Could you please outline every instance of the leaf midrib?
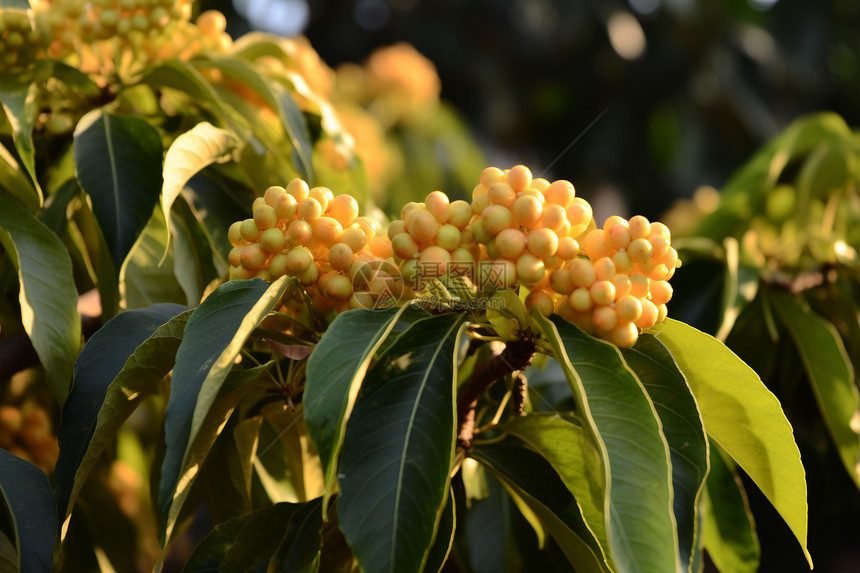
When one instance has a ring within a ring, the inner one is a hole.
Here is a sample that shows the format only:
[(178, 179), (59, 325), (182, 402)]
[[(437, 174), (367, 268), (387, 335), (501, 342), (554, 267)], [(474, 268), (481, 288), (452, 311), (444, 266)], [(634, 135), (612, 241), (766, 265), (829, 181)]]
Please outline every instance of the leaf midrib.
[(112, 190), (114, 198), (114, 213), (117, 226), (117, 231), (114, 247), (119, 251), (119, 239), (122, 235), (121, 231), (122, 223), (120, 217), (120, 205), (118, 173), (116, 167), (116, 160), (113, 147), (112, 135), (110, 127), (110, 114), (102, 114), (105, 131), (106, 142), (113, 185)]

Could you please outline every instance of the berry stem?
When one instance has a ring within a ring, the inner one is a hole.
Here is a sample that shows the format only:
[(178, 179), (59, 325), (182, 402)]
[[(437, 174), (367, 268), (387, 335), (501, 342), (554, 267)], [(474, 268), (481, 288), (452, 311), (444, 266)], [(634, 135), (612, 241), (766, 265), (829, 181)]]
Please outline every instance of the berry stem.
[(494, 352), (492, 357), (488, 360), (477, 364), (469, 382), (458, 398), (457, 402), (458, 420), (458, 445), (465, 449), (470, 449), (475, 429), (475, 410), (480, 396), (499, 379), (512, 373), (523, 370), (530, 364), (532, 356), (535, 350), (535, 341), (529, 337), (507, 343), (504, 348)]

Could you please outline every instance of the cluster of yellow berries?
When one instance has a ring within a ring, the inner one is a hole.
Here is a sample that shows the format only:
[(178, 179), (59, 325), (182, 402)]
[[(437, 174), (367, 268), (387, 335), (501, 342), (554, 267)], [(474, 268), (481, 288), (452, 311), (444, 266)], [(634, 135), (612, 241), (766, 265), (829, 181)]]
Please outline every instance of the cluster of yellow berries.
[(9, 404), (0, 406), (0, 447), (39, 467), (48, 474), (52, 472), (59, 453), (58, 442), (52, 431), (51, 422), (47, 412), (42, 407), (32, 400), (28, 400), (22, 404), (20, 409)]
[(680, 264), (668, 227), (640, 216), (608, 218), (601, 229), (595, 226), (591, 205), (577, 196), (571, 182), (534, 178), (527, 167), (520, 165), (504, 171), (494, 167), (485, 169), (470, 201), (451, 201), (440, 190), (429, 193), (423, 203), (408, 203), (388, 228), (387, 239), (378, 233), (373, 222), (358, 215), (357, 202), (349, 195), (334, 196), (328, 188), (310, 188), (298, 178), (286, 188), (272, 187), (254, 203), (254, 218), (234, 223), (228, 232), (233, 248), (230, 254), (231, 278), (261, 277), (270, 281), (286, 274), (299, 278), (311, 297), (317, 312), (379, 306), (382, 295), (404, 300), (432, 279), (453, 275), (467, 276), (479, 289), (523, 286), (531, 291), (524, 302), (547, 316), (554, 312), (591, 333), (624, 348), (635, 344), (639, 332), (665, 319), (672, 289), (668, 282)]
[(315, 310), (322, 314), (354, 308), (376, 307), (381, 296), (403, 296), (402, 281), (392, 281), (392, 267), (379, 266), (379, 261), (391, 261), (391, 244), (385, 236), (377, 233), (377, 223), (367, 218), (358, 216), (358, 203), (348, 194), (335, 196), (327, 187), (310, 188), (302, 179), (294, 179), (286, 188), (274, 186), (266, 190), (264, 196), (255, 200), (252, 218), (234, 223), (227, 234), (233, 247), (229, 255), (230, 279), (262, 278), (271, 282), (285, 275), (297, 277), (311, 298)]
[(12, 9), (1, 9), (0, 14), (0, 73), (13, 74), (22, 74), (34, 60), (40, 48), (40, 35), (29, 12)]

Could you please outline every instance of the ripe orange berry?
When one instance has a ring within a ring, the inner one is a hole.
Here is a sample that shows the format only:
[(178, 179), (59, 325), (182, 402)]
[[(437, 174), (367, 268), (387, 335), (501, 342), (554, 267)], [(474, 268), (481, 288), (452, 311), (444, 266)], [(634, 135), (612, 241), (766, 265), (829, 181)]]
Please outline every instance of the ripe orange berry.
[(336, 241), (343, 232), (343, 228), (337, 220), (331, 217), (323, 216), (315, 220), (311, 223), (312, 231), (314, 236), (325, 245), (330, 245)]
[(449, 199), (445, 193), (437, 190), (430, 193), (425, 199), (425, 204), (427, 211), (431, 213), (437, 221), (441, 224), (447, 223), (450, 217), (449, 206), (450, 206)]
[(277, 196), (272, 206), (278, 219), (289, 220), (296, 214), (298, 207), (298, 203), (295, 198), (291, 195), (285, 193), (282, 195)]
[(488, 196), (491, 203), (510, 208), (517, 197), (516, 192), (506, 183), (497, 183), (488, 189)]
[(541, 223), (543, 227), (556, 231), (563, 236), (567, 234), (566, 232), (562, 232), (566, 224), (569, 229), (569, 224), (566, 217), (566, 213), (563, 207), (555, 204), (548, 204), (544, 206), (542, 214)]
[(664, 305), (671, 299), (673, 292), (672, 286), (667, 282), (663, 280), (653, 280), (650, 284), (651, 301), (657, 306)]
[(522, 165), (518, 165), (510, 169), (510, 170), (507, 174), (507, 182), (516, 193), (520, 193), (530, 186), (532, 182), (532, 173), (528, 168)]
[(347, 194), (343, 194), (335, 197), (330, 201), (326, 214), (339, 222), (344, 228), (353, 223), (358, 215), (358, 203), (353, 197)]
[(629, 295), (624, 295), (617, 300), (615, 308), (619, 319), (624, 321), (633, 322), (639, 319), (642, 314), (642, 305), (640, 299)]
[(571, 280), (575, 286), (588, 288), (595, 282), (596, 278), (595, 272), (592, 264), (587, 259), (577, 258), (570, 263), (569, 270)]
[(367, 243), (367, 237), (363, 231), (357, 226), (351, 226), (344, 229), (338, 240), (341, 243), (345, 243), (356, 253), (365, 247)]
[(574, 197), (569, 205), (565, 209), (567, 218), (571, 225), (570, 234), (573, 237), (577, 237), (586, 230), (592, 218), (593, 214), (592, 209), (589, 203), (583, 199), (578, 197)]
[(301, 274), (308, 270), (309, 267), (313, 266), (314, 258), (309, 249), (303, 246), (302, 246), (292, 247), (286, 254), (285, 266), (288, 272), (292, 274)]
[(462, 200), (458, 200), (451, 203), (448, 208), (449, 214), (447, 222), (461, 230), (466, 227), (473, 215), (472, 209), (468, 202)]
[(394, 255), (390, 241), (381, 235), (376, 235), (371, 240), (368, 246), (369, 249), (373, 255), (381, 259), (386, 259), (390, 258)]
[(564, 261), (568, 261), (573, 259), (579, 254), (579, 243), (569, 236), (559, 237), (559, 243), (556, 252), (556, 256), (557, 256)]
[(274, 207), (276, 203), (281, 197), (286, 196), (286, 192), (284, 188), (279, 186), (270, 186), (264, 193), (264, 199), (265, 203), (273, 207)]
[(490, 205), (482, 212), (481, 216), (483, 220), (486, 231), (493, 237), (505, 229), (513, 226), (513, 215), (509, 209), (500, 205)]
[(323, 207), (318, 200), (309, 196), (299, 202), (297, 211), (300, 218), (311, 223), (323, 215)]
[(325, 284), (321, 289), (323, 295), (336, 300), (347, 300), (352, 294), (353, 290), (351, 281), (345, 276), (341, 274), (336, 274), (329, 277)]
[(252, 270), (262, 269), (265, 265), (268, 255), (259, 244), (255, 243), (244, 246), (240, 256), (240, 263), (244, 268)]
[(414, 240), (410, 234), (406, 233), (400, 233), (392, 238), (391, 243), (394, 254), (401, 259), (410, 259), (418, 253), (419, 247), (418, 243)]
[(603, 281), (609, 281), (615, 276), (616, 272), (614, 264), (611, 259), (607, 257), (603, 257), (593, 262), (593, 266), (596, 279)]
[(335, 244), (330, 248), (328, 256), (328, 261), (334, 271), (347, 271), (354, 261), (354, 253), (351, 247), (348, 244), (340, 242)]
[(239, 245), (244, 240), (241, 234), (241, 229), (242, 221), (237, 221), (232, 223), (228, 230), (228, 239), (234, 247)]
[(295, 178), (287, 186), (285, 190), (299, 202), (308, 197), (309, 189), (307, 183), (301, 179)]
[(287, 237), (292, 245), (299, 245), (307, 243), (313, 237), (313, 231), (311, 225), (307, 221), (298, 219), (291, 222), (287, 230)]
[(608, 340), (620, 348), (627, 348), (634, 345), (638, 338), (638, 330), (634, 324), (629, 322), (620, 322), (612, 331), (608, 336)]
[(623, 218), (618, 216), (610, 216), (603, 225), (604, 235), (604, 239), (606, 243), (610, 248), (617, 249), (625, 248), (630, 242), (630, 235), (627, 221)]
[(576, 288), (570, 277), (570, 273), (568, 269), (562, 268), (553, 271), (550, 275), (549, 282), (550, 288), (556, 293), (564, 295), (570, 294)]
[(650, 258), (653, 252), (652, 244), (647, 239), (637, 238), (630, 242), (626, 250), (631, 260), (636, 263), (644, 263)]
[(568, 181), (564, 180), (556, 180), (544, 192), (547, 202), (559, 205), (563, 207), (567, 207), (571, 203), (575, 196), (574, 186)]
[(544, 178), (535, 178), (527, 190), (529, 189), (536, 190), (541, 193), (545, 193), (550, 186), (550, 182)]
[(603, 334), (608, 333), (614, 329), (618, 324), (619, 320), (615, 307), (599, 305), (594, 308), (592, 315), (593, 324), (599, 332)]
[(428, 243), (434, 239), (439, 227), (439, 223), (432, 214), (423, 209), (416, 208), (407, 213), (404, 219), (406, 223), (406, 228), (409, 233), (415, 240), (418, 244)]
[(614, 276), (611, 280), (616, 290), (616, 300), (621, 297), (629, 294), (632, 287), (632, 284), (628, 275), (620, 273)]
[(648, 278), (640, 274), (634, 274), (629, 277), (631, 286), (629, 294), (637, 298), (644, 298), (649, 292), (649, 288), (650, 282)]
[(615, 288), (612, 282), (597, 280), (589, 287), (589, 291), (593, 300), (596, 305), (608, 305), (614, 301), (615, 297)]
[(526, 248), (538, 258), (545, 259), (554, 255), (558, 247), (558, 237), (555, 232), (547, 228), (539, 228), (531, 231), (526, 238)]
[(639, 329), (647, 329), (654, 325), (657, 321), (659, 310), (650, 300), (644, 299), (639, 299), (642, 307), (642, 313), (638, 319), (633, 322)]
[(544, 291), (540, 290), (532, 291), (526, 298), (525, 301), (526, 308), (530, 309), (535, 306), (543, 316), (548, 317), (552, 314), (555, 306), (552, 297)]
[(496, 183), (506, 181), (506, 177), (503, 171), (495, 167), (487, 167), (482, 173), (480, 177), (481, 185), (488, 189), (491, 186)]
[(600, 229), (594, 229), (586, 235), (582, 245), (584, 248), (588, 257), (592, 260), (596, 260), (605, 257), (610, 257), (615, 253), (606, 243), (604, 235), (604, 230)]
[(588, 289), (581, 287), (574, 290), (570, 295), (569, 303), (572, 309), (582, 313), (590, 310), (594, 307), (594, 302)]
[(543, 208), (539, 199), (531, 195), (522, 195), (515, 200), (511, 206), (511, 210), (515, 224), (526, 229), (530, 229), (536, 227), (540, 222), (543, 212)]
[(309, 190), (308, 197), (313, 198), (320, 204), (323, 214), (327, 211), (330, 204), (335, 197), (330, 189), (323, 187), (315, 187)]
[(646, 238), (649, 234), (652, 226), (646, 217), (639, 215), (630, 218), (628, 225), (631, 239)]

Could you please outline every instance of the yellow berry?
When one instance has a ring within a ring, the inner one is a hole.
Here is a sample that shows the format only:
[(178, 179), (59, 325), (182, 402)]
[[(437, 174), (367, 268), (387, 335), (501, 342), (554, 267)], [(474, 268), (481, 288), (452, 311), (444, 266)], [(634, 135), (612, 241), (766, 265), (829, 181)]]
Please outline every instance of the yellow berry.
[(578, 242), (569, 236), (564, 236), (559, 238), (559, 243), (556, 252), (556, 256), (557, 256), (564, 261), (569, 261), (575, 258), (579, 252), (579, 246)]
[(298, 206), (296, 199), (291, 195), (284, 193), (284, 194), (275, 196), (274, 202), (272, 206), (278, 219), (289, 220), (296, 214)]
[(512, 287), (518, 281), (517, 270), (517, 265), (512, 261), (505, 259), (499, 259), (494, 261), (482, 261), (477, 264), (478, 283), (481, 288), (494, 287), (499, 289)]
[(614, 253), (612, 249), (605, 243), (604, 232), (602, 229), (594, 229), (586, 235), (582, 245), (584, 248), (586, 253), (591, 260), (596, 260), (605, 257), (611, 257)]
[[(372, 240), (377, 231), (377, 226), (376, 222), (366, 217), (358, 217), (352, 222), (358, 229), (362, 231), (368, 241)], [(403, 229), (405, 229), (404, 225)]]
[(241, 266), (241, 254), (244, 249), (244, 246), (234, 246), (228, 255), (228, 261), (232, 266), (237, 267)]
[(526, 229), (530, 229), (536, 227), (542, 218), (543, 208), (542, 204), (539, 199), (531, 195), (522, 195), (515, 200), (511, 206), (511, 210), (515, 224)]
[(358, 203), (353, 197), (347, 194), (343, 194), (335, 197), (330, 201), (326, 213), (330, 217), (335, 218), (344, 228), (353, 223), (358, 215)]
[(318, 200), (309, 196), (299, 202), (297, 211), (300, 218), (311, 223), (323, 215), (323, 207)]
[(299, 203), (303, 200), (308, 197), (309, 189), (306, 182), (298, 178), (291, 181), (286, 188), (286, 192), (292, 195)]
[(664, 254), (670, 247), (670, 241), (666, 236), (657, 234), (658, 235), (653, 234), (646, 239), (651, 248), (651, 256), (658, 257)]
[(262, 232), (259, 243), (263, 249), (271, 253), (279, 252), (283, 247), (285, 242), (285, 238), (281, 230), (277, 228), (269, 228)]
[(624, 218), (617, 216), (612, 216), (607, 219), (603, 226), (604, 234), (604, 240), (610, 248), (617, 249), (625, 248), (630, 242), (630, 235), (628, 227), (628, 223)]
[(554, 302), (551, 296), (542, 290), (537, 290), (532, 292), (526, 297), (525, 302), (526, 307), (529, 309), (536, 306), (541, 314), (546, 317), (548, 317), (553, 313), (554, 307)]
[(228, 231), (228, 239), (233, 246), (239, 245), (243, 240), (241, 233), (241, 229), (242, 221), (237, 221), (232, 223)]
[(341, 235), (338, 239), (339, 242), (347, 244), (355, 254), (360, 251), (367, 245), (367, 238), (364, 232), (359, 228), (355, 226), (352, 226), (344, 229)]
[(404, 219), (406, 223), (406, 228), (409, 233), (419, 244), (428, 243), (434, 239), (439, 227), (439, 223), (432, 214), (425, 210), (421, 209), (414, 209), (407, 213)]
[(650, 282), (648, 278), (640, 274), (634, 274), (629, 277), (631, 285), (629, 294), (638, 298), (644, 298), (649, 292), (649, 288)]
[(298, 273), (296, 275), (302, 285), (307, 286), (315, 284), (318, 278), (319, 274), (319, 270), (316, 264), (312, 262), (305, 270)]
[(330, 217), (324, 216), (316, 219), (311, 224), (314, 237), (321, 241), (325, 245), (330, 245), (336, 241), (343, 232), (343, 228), (337, 220)]
[(594, 308), (592, 315), (593, 324), (600, 333), (610, 333), (618, 324), (619, 320), (615, 308), (609, 306), (599, 305)]
[(629, 322), (620, 322), (612, 331), (608, 336), (608, 340), (620, 348), (628, 348), (634, 345), (638, 338), (638, 331), (635, 325)]
[(611, 259), (617, 272), (627, 274), (633, 269), (633, 263), (628, 252), (624, 249), (615, 253)]
[(591, 310), (594, 304), (594, 302), (588, 289), (580, 287), (574, 290), (570, 295), (569, 303), (572, 309), (579, 312), (583, 312)]
[(325, 284), (321, 289), (322, 293), (329, 298), (337, 300), (347, 300), (352, 294), (352, 283), (346, 276), (339, 274), (335, 274), (329, 277)]
[(513, 215), (509, 209), (501, 205), (489, 205), (483, 212), (481, 216), (483, 220), (485, 229), (491, 236), (495, 236), (505, 229), (513, 226)]
[(402, 219), (398, 219), (391, 222), (387, 230), (387, 235), (389, 239), (393, 239), (393, 237), (399, 234), (407, 232), (405, 220), (404, 222)]
[(286, 255), (285, 266), (288, 272), (292, 274), (297, 274), (304, 273), (309, 267), (313, 266), (314, 259), (312, 253), (306, 247), (298, 246), (289, 250)]
[(562, 232), (565, 225), (569, 228), (569, 223), (567, 222), (566, 213), (562, 206), (554, 204), (548, 204), (544, 206), (542, 213), (541, 223), (543, 227), (556, 231), (563, 236), (567, 234), (566, 232)]
[(593, 283), (589, 289), (589, 291), (593, 300), (596, 305), (608, 305), (614, 301), (615, 297), (615, 288), (612, 282), (608, 281), (602, 281), (598, 280)]
[(630, 295), (624, 295), (617, 300), (615, 307), (619, 319), (623, 321), (633, 322), (639, 319), (642, 314), (642, 305), (640, 299), (637, 298)]
[(497, 183), (488, 189), (488, 196), (491, 203), (510, 208), (517, 197), (516, 192), (507, 183)]
[(260, 233), (256, 223), (255, 223), (254, 219), (247, 219), (242, 221), (240, 225), (240, 232), (242, 239), (243, 239), (249, 242), (255, 242), (258, 238)]
[(524, 235), (519, 229), (512, 228), (502, 230), (495, 238), (495, 248), (498, 252), (500, 256), (513, 260), (520, 256), (525, 249), (526, 239)]
[(520, 193), (530, 186), (532, 182), (532, 174), (528, 168), (523, 165), (518, 165), (510, 169), (510, 170), (507, 174), (507, 181), (510, 186), (516, 193)]
[(664, 305), (671, 299), (673, 292), (672, 286), (667, 282), (663, 280), (653, 280), (650, 284), (651, 301), (657, 306)]
[(240, 256), (240, 263), (244, 268), (254, 270), (264, 268), (268, 255), (258, 243), (252, 243), (244, 247)]
[(311, 225), (307, 221), (299, 219), (291, 222), (287, 230), (287, 236), (292, 244), (297, 244), (299, 245), (307, 243), (312, 237), (313, 233)]
[(274, 209), (269, 205), (263, 204), (263, 205), (254, 210), (254, 221), (261, 232), (274, 227), (277, 225), (278, 219)]
[(265, 203), (273, 207), (275, 206), (280, 197), (285, 196), (286, 192), (284, 188), (279, 186), (270, 186), (264, 193), (264, 199)]
[(421, 266), (422, 275), (431, 275), (435, 277), (440, 277), (448, 272), (448, 266), (451, 261), (451, 254), (445, 249), (436, 245), (431, 245), (424, 249), (419, 256), (418, 260)]
[(593, 262), (593, 264), (596, 280), (609, 281), (615, 276), (616, 272), (614, 264), (611, 259), (607, 257), (603, 257)]
[(336, 243), (330, 248), (328, 256), (328, 261), (334, 271), (347, 271), (354, 261), (354, 253), (351, 247), (345, 243)]
[(544, 178), (535, 178), (532, 182), (529, 188), (544, 193), (551, 185), (549, 181)]
[(636, 326), (641, 329), (647, 329), (654, 325), (657, 321), (659, 310), (650, 300), (644, 299), (639, 299), (642, 307), (642, 313), (638, 319), (634, 321)]
[(615, 287), (616, 293), (616, 300), (630, 293), (632, 286), (632, 284), (629, 276), (620, 272), (614, 276), (611, 281)]
[(516, 269), (517, 275), (521, 283), (525, 285), (529, 285), (537, 282), (542, 279), (546, 271), (542, 260), (531, 253), (525, 252), (516, 260)]
[(269, 271), (275, 279), (279, 278), (288, 273), (287, 264), (287, 255), (283, 253), (277, 253), (271, 258), (269, 265)]
[(665, 320), (668, 315), (668, 310), (666, 304), (662, 304), (658, 305), (657, 304), (658, 314), (656, 322), (661, 323)]
[(649, 234), (652, 226), (646, 217), (639, 215), (630, 218), (628, 225), (631, 239), (646, 238)]
[(631, 260), (636, 263), (642, 263), (649, 260), (653, 252), (652, 245), (647, 239), (641, 238), (637, 238), (630, 242), (626, 250)]
[(465, 201), (462, 200), (458, 200), (451, 203), (448, 208), (449, 214), (447, 222), (462, 230), (470, 221), (473, 215), (471, 205)]
[(453, 225), (445, 223), (439, 227), (435, 240), (436, 244), (450, 251), (452, 251), (460, 245), (461, 241), (461, 233), (459, 229)]
[(419, 246), (409, 233), (400, 233), (392, 238), (391, 243), (394, 254), (401, 259), (410, 259), (418, 252)]
[(569, 181), (563, 180), (557, 180), (548, 187), (544, 193), (547, 202), (559, 205), (563, 207), (567, 207), (575, 197), (575, 193), (573, 185)]
[(576, 288), (571, 279), (569, 270), (564, 268), (555, 270), (550, 274), (549, 283), (551, 289), (558, 294), (566, 295), (571, 293)]
[(487, 167), (482, 173), (480, 177), (481, 186), (482, 184), (486, 189), (498, 182), (502, 182), (506, 180), (506, 177), (503, 171), (495, 167)]
[(583, 287), (588, 288), (595, 282), (596, 278), (595, 272), (592, 264), (587, 259), (577, 258), (570, 263), (569, 270), (570, 277), (573, 284), (579, 287)]
[(450, 215), (449, 210), (449, 199), (445, 193), (437, 190), (430, 193), (425, 199), (425, 206), (428, 212), (432, 214), (439, 224), (447, 223)]
[(554, 255), (558, 247), (558, 237), (554, 231), (544, 227), (531, 231), (526, 238), (526, 246), (528, 250), (538, 258), (545, 259)]
[(565, 209), (567, 218), (571, 226), (570, 235), (576, 238), (586, 230), (593, 216), (592, 209), (589, 203), (580, 197), (575, 197)]
[(327, 211), (331, 202), (334, 200), (334, 196), (331, 190), (325, 187), (315, 187), (309, 190), (308, 197), (316, 200), (320, 204), (323, 214)]

